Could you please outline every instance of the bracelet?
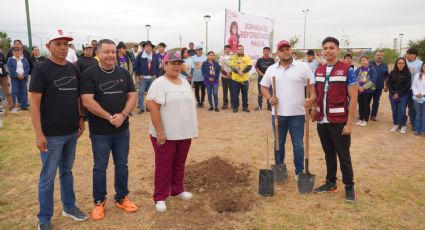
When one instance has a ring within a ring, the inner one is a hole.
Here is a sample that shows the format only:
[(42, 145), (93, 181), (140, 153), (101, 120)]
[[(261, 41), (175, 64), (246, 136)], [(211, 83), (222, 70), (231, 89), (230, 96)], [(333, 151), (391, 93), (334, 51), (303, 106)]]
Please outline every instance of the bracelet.
[(161, 132), (157, 132), (157, 136), (165, 134), (164, 133), (162, 130)]
[(125, 113), (121, 112), (120, 114), (121, 114), (125, 117), (123, 118), (127, 118), (127, 114), (126, 116)]

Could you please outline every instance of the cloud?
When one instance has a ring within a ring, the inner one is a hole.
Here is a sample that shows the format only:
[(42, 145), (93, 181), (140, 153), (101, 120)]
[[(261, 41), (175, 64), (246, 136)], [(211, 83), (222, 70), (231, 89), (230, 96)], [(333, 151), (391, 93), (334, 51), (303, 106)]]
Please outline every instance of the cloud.
[[(81, 44), (90, 39), (108, 38), (115, 40), (139, 42), (146, 39), (146, 31), (144, 25), (151, 24), (150, 38), (154, 43), (165, 42), (170, 48), (179, 46), (179, 34), (182, 34), (182, 44), (187, 45), (190, 40), (198, 44), (205, 40), (205, 23), (202, 17), (206, 14), (211, 15), (211, 20), (208, 25), (209, 29), (208, 41), (210, 49), (216, 50), (221, 49), (224, 43), (224, 12), (226, 8), (236, 10), (238, 1), (220, 0), (210, 1), (184, 0), (180, 1), (116, 0), (31, 0), (30, 5), (33, 36), (34, 43), (44, 43), (45, 38), (48, 31), (59, 27), (72, 32), (76, 40), (76, 44)], [(320, 41), (326, 36), (331, 35), (341, 38), (343, 33), (349, 38), (352, 46), (363, 47), (392, 47), (393, 39), (398, 37), (399, 32), (405, 34), (404, 41), (422, 38), (425, 25), (423, 18), (424, 1), (418, 0), (397, 1), (399, 0), (377, 1), (360, 0), (354, 1), (323, 0), (318, 1), (299, 0), (295, 1), (285, 0), (242, 0), (242, 11), (260, 15), (274, 19), (275, 23), (274, 40), (287, 39), (295, 35), (302, 36), (304, 27), (304, 15), (300, 10), (308, 8), (306, 42), (307, 48), (316, 48), (320, 46)], [(26, 25), (24, 1), (2, 1), (2, 9), (10, 9), (3, 12), (0, 31), (8, 32), (12, 38), (20, 38), (26, 43)]]

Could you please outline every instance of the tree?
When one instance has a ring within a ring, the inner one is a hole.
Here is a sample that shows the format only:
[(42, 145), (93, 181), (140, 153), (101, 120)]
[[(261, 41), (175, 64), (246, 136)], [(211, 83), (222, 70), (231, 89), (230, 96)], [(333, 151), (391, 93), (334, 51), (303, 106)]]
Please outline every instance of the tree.
[(7, 52), (11, 47), (11, 38), (9, 38), (6, 32), (0, 32), (0, 50), (4, 51), (2, 52)]
[(296, 45), (297, 44), (300, 42), (300, 37), (298, 36), (294, 36), (289, 39), (289, 44), (292, 45), (290, 46), (294, 48)]
[(424, 60), (425, 60), (425, 37), (421, 39), (416, 41), (409, 41), (409, 48), (416, 48), (418, 51), (418, 55), (419, 59)]

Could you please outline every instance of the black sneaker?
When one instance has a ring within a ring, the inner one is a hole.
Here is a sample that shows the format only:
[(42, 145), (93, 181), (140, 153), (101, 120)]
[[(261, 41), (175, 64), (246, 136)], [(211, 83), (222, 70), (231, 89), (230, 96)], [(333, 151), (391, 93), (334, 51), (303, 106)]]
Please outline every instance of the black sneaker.
[(222, 110), (224, 110), (228, 108), (228, 105), (223, 105), (222, 108)]
[(324, 184), (320, 186), (315, 189), (314, 188), (314, 192), (318, 194), (326, 192), (336, 192), (338, 191), (337, 186), (336, 184), (328, 181), (326, 181), (325, 184)]
[(238, 108), (233, 108), (233, 113), (237, 113), (238, 112)]
[(76, 207), (74, 209), (70, 210), (67, 211), (63, 210), (62, 215), (66, 217), (69, 217), (77, 221), (83, 221), (87, 219), (87, 215)]
[(197, 104), (198, 109), (199, 108), (201, 108), (201, 103), (199, 101)]
[(215, 112), (219, 112), (219, 109), (217, 108), (215, 108)]
[(45, 223), (47, 224), (39, 224), (38, 226), (38, 230), (51, 230), (52, 228), (50, 223)]
[(207, 110), (209, 111), (213, 111), (214, 110), (213, 107), (211, 107)]
[(144, 113), (144, 110), (141, 110), (137, 113), (140, 114)]
[(204, 102), (201, 102), (200, 105), (201, 109), (202, 108), (206, 107), (204, 106)]
[(254, 110), (256, 111), (261, 110), (263, 109), (260, 107), (256, 107)]
[(249, 112), (251, 111), (247, 108), (243, 108), (243, 111), (245, 112)]
[(351, 186), (347, 186), (345, 187), (346, 193), (346, 199), (345, 197), (346, 202), (350, 203), (354, 203), (356, 198), (355, 191), (354, 192), (354, 187), (353, 185)]

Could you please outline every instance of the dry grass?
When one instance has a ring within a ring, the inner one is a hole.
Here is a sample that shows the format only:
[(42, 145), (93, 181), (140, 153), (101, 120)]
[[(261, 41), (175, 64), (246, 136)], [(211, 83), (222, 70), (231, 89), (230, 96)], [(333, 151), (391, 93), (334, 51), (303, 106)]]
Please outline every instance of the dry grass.
[[(130, 197), (141, 207), (137, 213), (130, 214), (124, 213), (113, 206), (113, 166), (108, 167), (108, 198), (106, 219), (95, 222), (91, 220), (79, 223), (60, 216), (61, 206), (57, 180), (55, 186), (55, 210), (52, 223), (55, 228), (62, 229), (425, 229), (425, 138), (414, 136), (410, 131), (406, 136), (387, 131), (391, 127), (390, 112), (387, 94), (383, 94), (378, 122), (371, 122), (367, 128), (355, 127), (352, 139), (352, 155), (358, 199), (355, 204), (344, 204), (344, 193), (342, 188), (338, 194), (316, 195), (299, 195), (293, 178), (292, 147), (288, 138), (286, 147), (289, 178), (285, 184), (275, 186), (275, 196), (271, 198), (255, 196), (258, 201), (251, 211), (243, 213), (217, 213), (202, 201), (202, 196), (195, 197), (193, 201), (183, 202), (172, 199), (168, 202), (169, 212), (162, 214), (156, 213), (151, 198), (153, 187), (153, 152), (148, 136), (147, 126), (149, 114), (135, 115), (131, 118), (131, 147), (129, 161), (130, 176), (129, 181)], [(37, 198), (37, 185), (40, 168), (40, 159), (34, 144), (34, 136), (28, 112), (15, 115), (8, 114), (5, 121), (5, 129), (0, 131), (0, 229), (34, 229), (37, 222), (38, 203)], [(247, 192), (255, 193), (258, 177), (258, 169), (265, 167), (265, 132), (272, 138), (270, 115), (267, 111), (234, 114), (229, 110), (217, 113), (209, 112), (204, 109), (198, 109), (200, 137), (193, 142), (187, 164), (203, 161), (214, 156), (219, 156), (232, 162), (236, 165), (249, 164), (254, 172), (250, 179), (255, 187), (247, 188)], [(87, 132), (79, 139), (74, 171), (77, 202), (81, 209), (88, 213), (92, 210), (92, 157), (90, 141)], [(313, 123), (311, 131), (311, 171), (317, 175), (316, 185), (322, 182), (325, 175), (325, 164), (321, 147)], [(251, 109), (256, 103), (255, 94), (250, 94)]]

